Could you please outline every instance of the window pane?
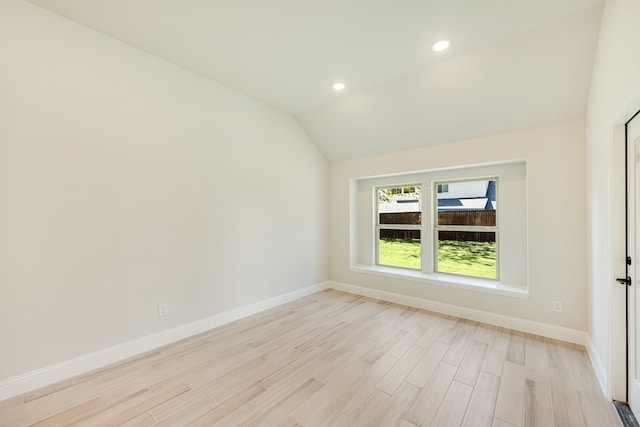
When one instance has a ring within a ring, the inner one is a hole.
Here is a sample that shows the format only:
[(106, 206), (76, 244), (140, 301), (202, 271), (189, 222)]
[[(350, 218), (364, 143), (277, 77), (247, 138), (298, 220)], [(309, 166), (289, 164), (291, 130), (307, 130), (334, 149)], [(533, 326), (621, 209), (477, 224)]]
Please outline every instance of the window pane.
[(446, 231), (438, 231), (438, 272), (497, 279), (496, 268), (496, 232)]
[(438, 188), (443, 185), (448, 185), (447, 192), (438, 192), (438, 225), (483, 226), (496, 226), (497, 184), (495, 180), (483, 180), (477, 181), (458, 182), (445, 184), (438, 184)]
[(405, 187), (394, 187), (378, 188), (378, 202), (379, 224), (421, 224), (421, 186), (407, 186)]
[(380, 229), (378, 264), (382, 265), (417, 269), (421, 269), (421, 251), (420, 230), (396, 230)]

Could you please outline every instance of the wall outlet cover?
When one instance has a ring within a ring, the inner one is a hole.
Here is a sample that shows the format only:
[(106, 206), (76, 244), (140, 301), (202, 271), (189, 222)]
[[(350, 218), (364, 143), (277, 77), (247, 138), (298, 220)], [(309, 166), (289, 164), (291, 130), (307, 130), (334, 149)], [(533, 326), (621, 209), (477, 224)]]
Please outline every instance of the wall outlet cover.
[(168, 304), (164, 303), (160, 303), (162, 304), (158, 304), (158, 316), (160, 317), (164, 316), (168, 314)]

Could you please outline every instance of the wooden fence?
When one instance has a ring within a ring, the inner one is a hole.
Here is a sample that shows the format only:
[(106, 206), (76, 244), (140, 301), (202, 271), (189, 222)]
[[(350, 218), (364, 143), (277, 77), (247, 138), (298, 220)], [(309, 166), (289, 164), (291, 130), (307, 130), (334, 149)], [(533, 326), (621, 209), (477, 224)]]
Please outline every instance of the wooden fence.
[(421, 212), (403, 212), (401, 213), (380, 213), (380, 224), (411, 224), (413, 225), (421, 223)]
[(474, 226), (496, 226), (496, 210), (454, 210), (452, 211), (446, 211), (438, 212), (438, 225), (451, 225)]
[[(482, 226), (494, 226), (496, 223), (496, 210), (454, 210), (438, 212), (438, 221), (439, 225)], [(439, 236), (440, 240), (470, 241), (487, 242), (495, 242), (495, 232), (446, 231), (440, 231)], [(407, 212), (405, 213), (380, 213), (380, 225), (388, 224), (399, 225), (403, 224), (416, 225), (421, 223), (421, 212)], [(384, 239), (400, 239), (407, 240), (420, 238), (420, 234), (419, 230), (380, 230), (380, 237)]]

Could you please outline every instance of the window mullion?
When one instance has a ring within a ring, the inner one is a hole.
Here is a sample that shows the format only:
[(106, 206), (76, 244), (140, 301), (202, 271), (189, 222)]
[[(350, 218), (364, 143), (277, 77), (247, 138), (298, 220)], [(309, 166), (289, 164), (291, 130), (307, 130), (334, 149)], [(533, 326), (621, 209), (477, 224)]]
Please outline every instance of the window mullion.
[(418, 230), (422, 229), (420, 224), (415, 225), (411, 224), (379, 224), (376, 226), (380, 229), (399, 230)]

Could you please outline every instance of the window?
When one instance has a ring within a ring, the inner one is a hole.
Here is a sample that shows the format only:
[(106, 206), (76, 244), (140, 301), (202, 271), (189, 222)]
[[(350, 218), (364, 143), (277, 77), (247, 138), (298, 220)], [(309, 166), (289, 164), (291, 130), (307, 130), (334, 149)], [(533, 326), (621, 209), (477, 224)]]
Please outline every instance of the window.
[(349, 268), (355, 271), (429, 284), (457, 287), (471, 287), (476, 290), (521, 296), (526, 294), (527, 284), (528, 227), (527, 222), (527, 170), (525, 161), (516, 160), (511, 162), (409, 172), (392, 175), (370, 176), (350, 179), (349, 236)]
[(448, 184), (438, 184), (437, 187), (437, 193), (448, 193), (449, 189), (449, 188)]
[(415, 269), (421, 269), (421, 219), (422, 215), (421, 200), (421, 186), (417, 185), (407, 185), (409, 186), (377, 187), (377, 218), (376, 231), (377, 263), (381, 265)]
[(435, 208), (434, 223), (435, 249), (434, 270), (438, 272), (494, 279), (498, 279), (497, 258), (497, 239), (498, 233), (497, 210), (497, 179), (474, 180), (450, 182), (446, 184), (435, 184), (439, 190), (441, 186), (446, 185), (449, 191), (445, 196), (438, 191), (437, 202), (433, 204)]

